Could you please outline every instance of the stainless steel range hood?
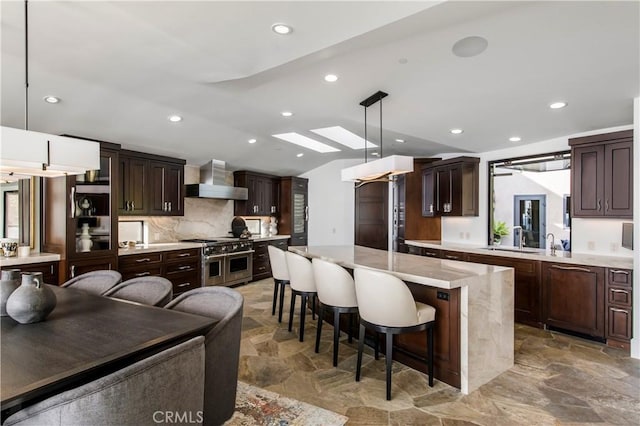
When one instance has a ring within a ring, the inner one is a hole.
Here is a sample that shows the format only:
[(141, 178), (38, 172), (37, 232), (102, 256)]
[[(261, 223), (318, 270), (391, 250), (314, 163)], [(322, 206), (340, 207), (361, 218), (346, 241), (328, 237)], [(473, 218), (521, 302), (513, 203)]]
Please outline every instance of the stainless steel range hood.
[(216, 160), (212, 160), (200, 167), (200, 184), (189, 184), (185, 185), (185, 197), (233, 200), (248, 200), (248, 189), (241, 187), (234, 187), (229, 182), (234, 182), (230, 172), (225, 171), (225, 161)]

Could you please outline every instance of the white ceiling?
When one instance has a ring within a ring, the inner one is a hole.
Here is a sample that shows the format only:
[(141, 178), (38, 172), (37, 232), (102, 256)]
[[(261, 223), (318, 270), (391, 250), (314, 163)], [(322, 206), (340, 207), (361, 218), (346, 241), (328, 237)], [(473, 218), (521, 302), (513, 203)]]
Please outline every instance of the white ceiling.
[[(516, 134), (527, 144), (573, 133), (632, 123), (633, 98), (640, 95), (640, 2), (478, 2), (339, 2), (210, 2), (29, 1), (29, 129), (43, 132), (76, 135), (119, 143), (126, 148), (183, 158), (197, 166), (212, 158), (227, 161), (228, 169), (248, 169), (285, 175), (298, 174), (335, 159), (363, 157), (363, 150), (352, 150), (313, 134), (309, 129), (340, 125), (363, 136), (365, 114), (359, 102), (380, 89), (390, 94), (383, 102), (383, 155), (396, 154), (427, 156), (445, 152), (481, 152), (515, 145), (507, 139)], [(24, 128), (24, 4), (20, 1), (1, 0), (1, 125)], [(277, 139), (270, 135), (295, 131), (342, 149), (336, 153), (319, 154)], [(489, 47), (479, 56), (461, 59), (450, 52), (454, 42), (471, 35), (487, 38)], [(378, 104), (368, 108), (369, 139), (378, 144)], [(295, 29), (289, 36), (279, 36), (270, 30), (275, 22), (287, 23)], [(549, 110), (549, 102), (565, 99), (570, 105), (562, 110)], [(57, 95), (63, 101), (53, 106), (42, 101), (44, 95)], [(337, 83), (326, 83), (322, 77), (329, 72), (339, 75)], [(185, 120), (176, 124), (166, 121), (170, 114), (180, 114)], [(465, 129), (461, 136), (448, 133), (454, 126)], [(287, 119), (279, 114), (286, 109), (295, 113)]]

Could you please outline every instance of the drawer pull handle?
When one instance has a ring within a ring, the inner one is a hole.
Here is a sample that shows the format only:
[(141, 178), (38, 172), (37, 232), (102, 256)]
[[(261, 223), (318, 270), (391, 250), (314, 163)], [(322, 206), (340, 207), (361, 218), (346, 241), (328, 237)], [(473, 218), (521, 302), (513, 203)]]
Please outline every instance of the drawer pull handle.
[(616, 293), (620, 293), (629, 294), (629, 292), (625, 290), (615, 289), (610, 289), (611, 292)]
[(437, 257), (437, 254), (436, 253), (426, 252), (425, 251), (424, 255), (430, 257)]
[(136, 259), (136, 262), (139, 263), (145, 262), (149, 262), (152, 260), (149, 258), (144, 258), (140, 259)]
[(575, 267), (565, 267), (557, 265), (553, 265), (550, 267), (563, 270), (573, 270), (587, 272), (592, 272), (591, 270), (587, 268)]
[(192, 284), (189, 282), (185, 283), (183, 283), (176, 286), (178, 287), (184, 287), (189, 286)]
[(179, 254), (178, 257), (187, 257), (191, 255), (190, 253), (181, 253), (183, 254)]
[(610, 310), (616, 312), (624, 313), (628, 314), (630, 312), (627, 310), (620, 309), (616, 308), (612, 308), (611, 306)]
[(616, 274), (623, 274), (628, 276), (629, 275), (629, 271), (621, 270), (613, 270), (613, 269), (609, 272)]
[(136, 277), (140, 277), (150, 275), (152, 274), (148, 271), (144, 272), (135, 274)]
[(186, 266), (182, 266), (177, 269), (181, 270), (184, 270), (191, 269), (191, 266), (189, 265), (184, 265)]
[(257, 269), (261, 271), (266, 269), (266, 267), (260, 267)]
[(459, 257), (457, 256), (445, 255), (445, 258), (455, 260), (459, 259)]

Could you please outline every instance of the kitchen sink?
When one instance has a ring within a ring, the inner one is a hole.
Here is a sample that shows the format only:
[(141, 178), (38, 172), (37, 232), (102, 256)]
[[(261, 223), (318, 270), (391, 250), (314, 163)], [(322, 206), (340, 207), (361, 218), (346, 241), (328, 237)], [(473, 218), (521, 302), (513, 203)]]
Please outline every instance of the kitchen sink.
[(536, 254), (540, 254), (542, 252), (541, 251), (534, 249), (521, 249), (514, 247), (504, 247), (495, 246), (491, 247), (487, 247), (487, 250), (496, 251), (502, 251), (520, 253)]

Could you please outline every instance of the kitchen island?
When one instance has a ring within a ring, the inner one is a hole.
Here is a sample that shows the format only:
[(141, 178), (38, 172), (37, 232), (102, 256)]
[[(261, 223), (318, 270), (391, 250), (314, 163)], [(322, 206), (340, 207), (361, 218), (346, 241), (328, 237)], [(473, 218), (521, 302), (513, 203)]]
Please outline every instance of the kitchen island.
[[(434, 365), (436, 378), (460, 389), (463, 394), (471, 392), (513, 366), (514, 360), (514, 274), (512, 268), (493, 266), (448, 260), (427, 258), (357, 246), (291, 246), (288, 250), (309, 258), (319, 258), (336, 263), (348, 269), (361, 268), (373, 269), (393, 274), (407, 283), (416, 301), (429, 304), (436, 308), (436, 321), (434, 333), (435, 351)], [(396, 337), (394, 356), (400, 362), (425, 372), (426, 342), (423, 333)]]

